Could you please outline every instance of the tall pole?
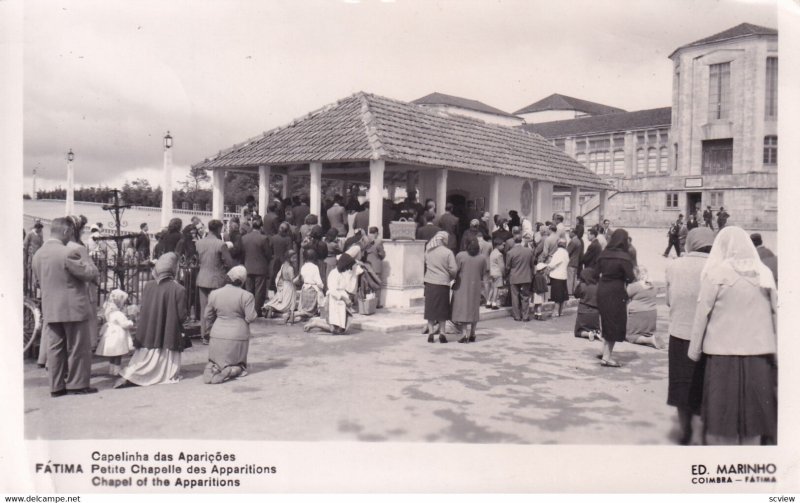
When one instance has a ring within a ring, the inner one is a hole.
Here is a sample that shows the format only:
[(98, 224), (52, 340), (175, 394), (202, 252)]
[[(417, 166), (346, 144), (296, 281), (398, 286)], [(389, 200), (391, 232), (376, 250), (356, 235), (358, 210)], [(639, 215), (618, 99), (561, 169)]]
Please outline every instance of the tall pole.
[(74, 160), (74, 154), (71, 149), (70, 149), (67, 155), (67, 185), (66, 196), (65, 215), (69, 216), (74, 214), (74, 169), (72, 161)]
[(169, 222), (172, 217), (173, 210), (172, 187), (172, 139), (169, 130), (164, 138), (163, 169), (162, 201), (161, 208), (161, 228), (167, 227)]
[(37, 170), (35, 167), (33, 170), (33, 182), (31, 198), (32, 200), (36, 200), (37, 198)]

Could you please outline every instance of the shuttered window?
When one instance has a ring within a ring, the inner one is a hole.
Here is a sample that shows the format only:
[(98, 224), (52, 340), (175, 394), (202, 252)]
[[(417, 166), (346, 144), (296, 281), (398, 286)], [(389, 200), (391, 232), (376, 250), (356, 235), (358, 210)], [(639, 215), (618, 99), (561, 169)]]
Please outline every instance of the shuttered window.
[(723, 174), (732, 174), (733, 139), (723, 139), (721, 140), (708, 140), (703, 142), (702, 174), (706, 175)]

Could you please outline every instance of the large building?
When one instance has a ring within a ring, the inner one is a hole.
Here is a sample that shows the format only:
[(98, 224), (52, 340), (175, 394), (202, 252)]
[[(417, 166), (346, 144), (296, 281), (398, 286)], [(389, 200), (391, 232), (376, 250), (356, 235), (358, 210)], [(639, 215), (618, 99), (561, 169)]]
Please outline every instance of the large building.
[(515, 112), (514, 114), (522, 118), (529, 124), (561, 120), (623, 112), (626, 110), (559, 94), (553, 94)]
[[(716, 211), (723, 205), (731, 215), (729, 222), (750, 229), (775, 229), (777, 225), (777, 30), (745, 23), (725, 31), (680, 47), (670, 55), (673, 65), (672, 107), (630, 112), (621, 112), (521, 126), (547, 138), (594, 172), (611, 182), (617, 191), (609, 197), (604, 217), (621, 226), (665, 226), (679, 215), (709, 205)], [(598, 218), (595, 200), (581, 201), (580, 212)], [(555, 194), (554, 209), (567, 208), (569, 196)]]

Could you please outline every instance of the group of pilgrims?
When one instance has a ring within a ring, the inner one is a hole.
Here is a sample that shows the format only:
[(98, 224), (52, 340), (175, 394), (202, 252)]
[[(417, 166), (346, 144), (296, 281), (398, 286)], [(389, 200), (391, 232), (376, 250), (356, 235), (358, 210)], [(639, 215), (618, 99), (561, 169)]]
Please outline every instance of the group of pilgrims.
[[(775, 443), (777, 438), (776, 280), (748, 234), (734, 225), (715, 232), (706, 226), (689, 230), (683, 255), (669, 262), (666, 272), (666, 302), (669, 307), (669, 340), (656, 337), (657, 289), (649, 280), (646, 268), (639, 266), (631, 238), (625, 228), (612, 229), (608, 219), (585, 230), (582, 216), (570, 229), (559, 214), (551, 221), (535, 224), (513, 212), (491, 216), (470, 205), (457, 211), (449, 203), (440, 214), (430, 199), (423, 207), (411, 192), (404, 202), (383, 208), (417, 223), (416, 238), (424, 241), (424, 316), (428, 343), (446, 343), (448, 322), (455, 327), (459, 343), (474, 343), (481, 308), (496, 310), (510, 303), (514, 321), (546, 320), (546, 305), (559, 318), (570, 295), (579, 301), (573, 336), (604, 343), (598, 357), (601, 367), (618, 368), (623, 365), (613, 357), (615, 345), (625, 341), (668, 350), (669, 368), (668, 404), (677, 407), (683, 445), (693, 441), (693, 415), (702, 417), (700, 441), (704, 443)], [(265, 215), (258, 215), (251, 197), (240, 215), (227, 223), (213, 219), (205, 225), (196, 218), (184, 228), (179, 218), (155, 236), (153, 279), (144, 286), (138, 306), (129, 306), (125, 291), (111, 291), (98, 315), (104, 323), (91, 342), (97, 355), (110, 357), (110, 373), (119, 376), (115, 387), (143, 386), (179, 381), (181, 352), (192, 343), (182, 333), (192, 305), (198, 310), (203, 343), (209, 346), (203, 382), (216, 384), (247, 375), (250, 324), (259, 317), (280, 316), (287, 325), (303, 319), (305, 331), (319, 329), (338, 336), (348, 330), (357, 300), (371, 297), (380, 300), (380, 282), (385, 254), (379, 228), (369, 226), (368, 203), (361, 193), (344, 204), (341, 195), (325, 203), (322, 220), (309, 212), (307, 198), (271, 202)], [(194, 261), (199, 265), (187, 288), (175, 280), (179, 264)], [(85, 219), (74, 218), (75, 239), (80, 245)], [(134, 351), (125, 367), (120, 358)]]

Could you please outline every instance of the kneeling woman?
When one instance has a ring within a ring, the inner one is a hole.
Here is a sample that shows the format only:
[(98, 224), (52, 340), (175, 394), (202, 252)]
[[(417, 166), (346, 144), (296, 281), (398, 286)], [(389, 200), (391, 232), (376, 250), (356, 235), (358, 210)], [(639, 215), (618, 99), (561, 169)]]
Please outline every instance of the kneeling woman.
[(246, 375), (247, 359), (250, 335), (250, 324), (256, 319), (255, 300), (253, 294), (243, 289), (248, 273), (243, 265), (233, 267), (227, 274), (230, 283), (210, 293), (204, 315), (210, 330), (210, 338), (208, 350), (208, 361), (204, 373), (204, 383), (215, 384)]
[(637, 280), (625, 287), (629, 298), (626, 331), (626, 342), (650, 346), (660, 350), (661, 348), (655, 336), (657, 324), (656, 290), (648, 279), (646, 268), (641, 267), (633, 269)]
[(362, 271), (349, 251), (338, 256), (336, 267), (328, 275), (327, 282), (328, 290), (326, 300), (326, 309), (321, 310), (320, 317), (312, 318), (303, 328), (307, 332), (314, 328), (319, 328), (335, 335), (345, 334), (352, 316), (352, 309), (353, 297), (356, 293), (358, 284), (358, 276)]
[(580, 278), (580, 282), (575, 286), (574, 295), (580, 299), (575, 325), (574, 332), (575, 337), (587, 338), (591, 341), (596, 339), (600, 340), (600, 316), (597, 304), (597, 282), (593, 268), (585, 268), (581, 271)]

